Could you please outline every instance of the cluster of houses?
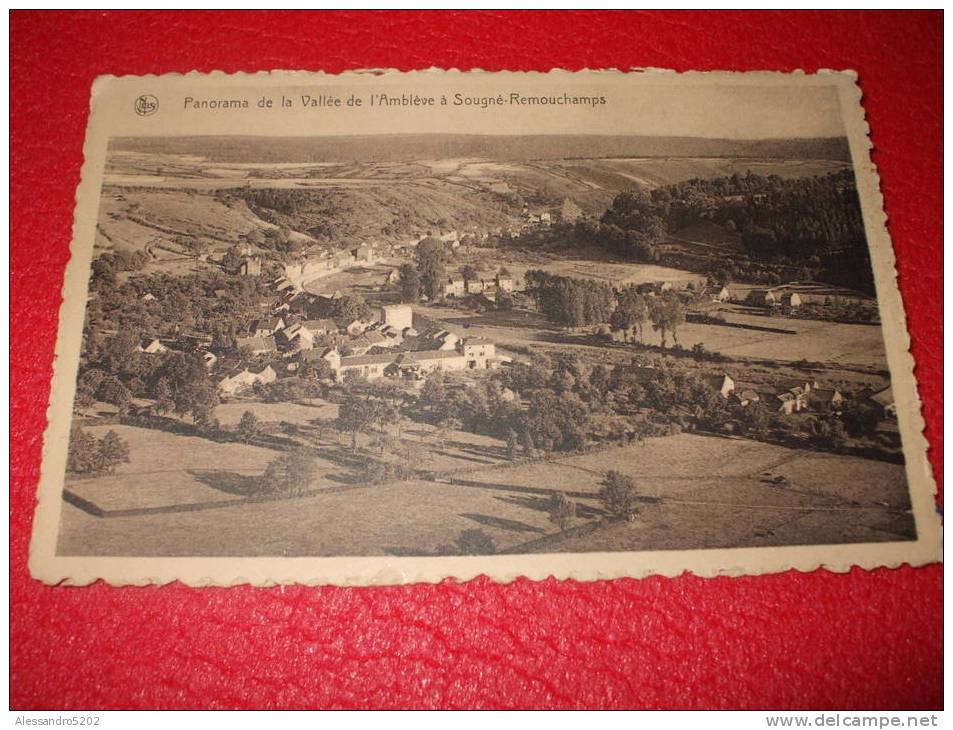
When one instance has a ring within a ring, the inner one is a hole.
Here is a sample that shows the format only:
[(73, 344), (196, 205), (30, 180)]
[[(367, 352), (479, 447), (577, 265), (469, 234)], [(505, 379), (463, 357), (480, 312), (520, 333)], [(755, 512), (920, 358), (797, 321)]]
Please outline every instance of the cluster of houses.
[(351, 268), (375, 265), (379, 260), (379, 255), (374, 246), (368, 244), (364, 244), (348, 251), (330, 252), (325, 252), (324, 255), (284, 266), (284, 274), (275, 283), (279, 291), (289, 289), (298, 290), (306, 283), (315, 279), (332, 275)]
[[(760, 403), (774, 413), (792, 414), (807, 410), (838, 414), (842, 413), (847, 401), (846, 396), (836, 388), (822, 388), (814, 381), (787, 382), (776, 385), (755, 384), (740, 382), (727, 373), (719, 373), (706, 376), (705, 380), (711, 389), (727, 400), (745, 407), (754, 403)], [(876, 392), (864, 390), (854, 394), (853, 398), (861, 398), (877, 405), (884, 419), (896, 418), (896, 406), (893, 399), (892, 388), (888, 387)], [(643, 383), (655, 379), (657, 370), (651, 365), (644, 365), (634, 362), (623, 366), (624, 375)]]
[[(838, 414), (844, 410), (847, 399), (837, 388), (821, 388), (815, 381), (803, 381), (784, 383), (773, 387), (769, 386), (748, 384), (737, 381), (727, 374), (723, 373), (708, 377), (709, 384), (726, 399), (736, 402), (744, 407), (755, 402), (761, 403), (774, 412), (792, 414), (811, 409)], [(896, 418), (896, 406), (893, 399), (892, 388), (889, 386), (877, 392), (863, 391), (855, 395), (876, 404), (881, 410), (883, 418), (888, 419)]]
[(448, 298), (455, 298), (477, 294), (483, 295), (490, 299), (494, 299), (501, 292), (511, 293), (522, 290), (525, 285), (521, 280), (507, 273), (499, 272), (491, 279), (478, 278), (466, 279), (459, 274), (449, 276), (443, 286), (443, 295)]
[[(332, 319), (305, 320), (287, 324), (280, 314), (264, 318), (254, 323), (248, 336), (237, 338), (237, 347), (249, 354), (270, 359), (269, 364), (257, 367), (245, 366), (222, 377), (218, 383), (219, 390), (226, 395), (235, 394), (258, 383), (272, 383), (280, 376), (294, 374), (302, 365), (322, 361), (328, 364), (332, 379), (339, 382), (351, 371), (366, 378), (401, 377), (416, 380), (433, 371), (480, 370), (497, 368), (503, 358), (497, 357), (494, 343), (479, 337), (461, 338), (453, 332), (441, 330), (421, 334), (414, 328), (412, 308), (408, 305), (383, 306), (374, 320), (355, 320), (340, 328)], [(345, 354), (338, 348), (319, 343), (319, 337), (332, 335), (347, 336)]]
[[(762, 307), (786, 307), (795, 309), (804, 304), (827, 306), (845, 304), (864, 304), (872, 301), (869, 296), (860, 292), (819, 283), (792, 283), (770, 288), (757, 288), (750, 291), (745, 299), (746, 304)], [(734, 299), (729, 289), (725, 286), (716, 296), (724, 296), (723, 301)]]

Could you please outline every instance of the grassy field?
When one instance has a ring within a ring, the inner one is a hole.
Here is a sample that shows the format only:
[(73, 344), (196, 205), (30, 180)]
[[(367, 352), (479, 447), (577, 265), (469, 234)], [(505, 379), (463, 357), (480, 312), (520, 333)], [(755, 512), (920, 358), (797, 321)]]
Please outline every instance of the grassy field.
[[(678, 330), (679, 343), (686, 350), (701, 342), (708, 351), (718, 352), (735, 359), (755, 358), (795, 364), (802, 360), (824, 363), (835, 369), (847, 366), (886, 369), (886, 358), (881, 327), (876, 325), (850, 324), (755, 315), (741, 307), (729, 307), (724, 311), (727, 322), (748, 326), (752, 329), (712, 324), (684, 323)], [(415, 311), (437, 321), (458, 335), (487, 337), (501, 346), (522, 347), (557, 346), (598, 352), (604, 350), (590, 338), (577, 337), (572, 333), (555, 326), (539, 314), (523, 310), (487, 312), (483, 313), (437, 306), (415, 306)], [(644, 343), (656, 346), (661, 345), (661, 336), (646, 322), (644, 330)], [(754, 328), (768, 328), (793, 331), (794, 334), (766, 331)], [(673, 342), (670, 334), (667, 345), (672, 346)]]
[[(142, 555), (393, 555), (447, 553), (466, 530), (479, 529), (492, 539), (497, 551), (533, 549), (534, 541), (544, 538), (540, 551), (640, 550), (901, 540), (913, 535), (903, 468), (892, 464), (788, 449), (744, 440), (692, 435), (649, 440), (645, 446), (633, 446), (541, 463), (463, 472), (452, 483), (407, 481), (375, 486), (341, 486), (306, 497), (272, 502), (253, 502), (192, 511), (98, 518), (64, 503), (60, 548), (61, 554)], [(642, 495), (652, 497), (635, 523), (597, 527), (602, 517), (596, 495), (602, 475), (610, 468), (620, 469), (634, 477)], [(580, 516), (570, 530), (560, 535), (548, 518), (546, 504), (553, 489), (565, 490), (578, 504)], [(784, 475), (788, 485), (779, 488), (770, 481)], [(206, 449), (209, 462), (224, 455)]]
[[(687, 323), (679, 328), (679, 343), (688, 349), (697, 343), (703, 343), (706, 348), (736, 358), (748, 357), (789, 361), (807, 360), (838, 365), (856, 365), (886, 368), (886, 356), (881, 325), (849, 324), (813, 320), (769, 317), (751, 313), (743, 307), (729, 306), (724, 312), (726, 322), (754, 327), (794, 330), (796, 334), (775, 333), (720, 325)], [(651, 344), (660, 344), (660, 336), (647, 327), (645, 340)]]

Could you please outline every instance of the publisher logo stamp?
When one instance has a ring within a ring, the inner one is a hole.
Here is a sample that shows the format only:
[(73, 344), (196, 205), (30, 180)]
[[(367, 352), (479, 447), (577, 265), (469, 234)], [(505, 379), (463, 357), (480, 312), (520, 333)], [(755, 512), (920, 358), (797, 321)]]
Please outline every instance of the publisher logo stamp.
[(158, 111), (158, 99), (152, 95), (140, 95), (135, 102), (135, 110), (138, 115), (143, 116), (150, 116)]

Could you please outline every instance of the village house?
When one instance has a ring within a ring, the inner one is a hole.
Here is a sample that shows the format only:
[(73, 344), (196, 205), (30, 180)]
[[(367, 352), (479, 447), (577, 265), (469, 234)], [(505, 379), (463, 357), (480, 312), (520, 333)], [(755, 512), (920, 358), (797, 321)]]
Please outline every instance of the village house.
[(443, 287), (443, 293), (445, 297), (454, 297), (463, 296), (466, 292), (466, 288), (465, 283), (462, 277), (455, 277), (453, 276), (448, 278)]
[(285, 321), (279, 316), (274, 316), (261, 319), (255, 322), (250, 329), (250, 333), (252, 337), (261, 338), (268, 337), (285, 328)]
[(382, 307), (380, 317), (383, 324), (393, 327), (394, 329), (402, 331), (413, 326), (413, 310), (411, 306), (404, 304), (398, 305), (389, 305)]
[(508, 274), (497, 273), (495, 277), (495, 283), (498, 290), (505, 292), (512, 292), (515, 290), (516, 286), (515, 282), (512, 276)]
[(488, 285), (487, 282), (481, 279), (471, 279), (465, 282), (466, 294), (480, 294), (484, 293)]
[(347, 324), (345, 330), (350, 337), (355, 337), (363, 333), (375, 323), (375, 322), (361, 319), (356, 319)]
[(745, 300), (746, 304), (765, 307), (771, 307), (780, 306), (780, 302), (774, 291), (767, 289), (752, 289), (748, 294)]
[(793, 309), (799, 308), (802, 302), (800, 295), (796, 292), (786, 292), (781, 295), (781, 305), (788, 308)]
[(810, 407), (809, 397), (813, 387), (811, 383), (806, 382), (794, 384), (789, 383), (782, 385), (776, 387), (773, 394), (773, 403), (778, 412), (788, 414), (797, 413)]
[(838, 414), (842, 412), (845, 403), (845, 399), (842, 393), (835, 388), (829, 389), (813, 388), (810, 393), (810, 400), (814, 408), (818, 410), (826, 410)]
[(337, 333), (338, 329), (337, 325), (333, 319), (325, 318), (319, 319), (308, 319), (301, 322), (301, 325), (308, 330), (315, 336), (324, 336)]
[(141, 301), (146, 302), (151, 302), (156, 300), (156, 297), (150, 292), (148, 292), (141, 296)]
[(712, 298), (712, 301), (722, 303), (734, 300), (734, 294), (728, 286), (723, 286), (716, 291)]
[(163, 344), (157, 339), (153, 338), (143, 338), (140, 342), (136, 349), (139, 352), (147, 354), (160, 354), (168, 352), (170, 349)]
[(469, 369), (483, 369), (492, 367), (491, 363), (496, 360), (495, 344), (488, 339), (477, 337), (468, 338), (462, 342), (462, 352)]
[(703, 379), (717, 392), (723, 397), (727, 399), (734, 391), (736, 387), (735, 381), (727, 374), (724, 373), (716, 375), (708, 376)]
[(308, 349), (312, 349), (314, 345), (315, 334), (302, 323), (295, 323), (281, 330), (280, 335), (280, 339), (287, 348), (292, 348), (300, 350)]
[(258, 257), (246, 257), (242, 262), (239, 269), (240, 276), (260, 276), (262, 271), (261, 259)]
[(496, 367), (499, 361), (496, 356), (494, 344), (481, 338), (472, 338), (449, 350), (406, 351), (393, 353), (342, 356), (334, 349), (326, 350), (321, 356), (331, 367), (334, 379), (340, 382), (351, 371), (363, 377), (374, 378), (387, 376), (417, 379), (434, 371), (450, 371), (472, 369), (488, 369)]
[(441, 330), (431, 334), (428, 338), (432, 345), (432, 349), (440, 351), (456, 350), (460, 337), (454, 333), (446, 330)]
[(257, 383), (270, 383), (275, 381), (277, 374), (269, 364), (258, 370), (244, 368), (230, 374), (218, 382), (218, 390), (225, 395), (234, 395), (252, 387)]
[(758, 391), (758, 386), (753, 385), (736, 381), (730, 399), (745, 408), (752, 403), (761, 402), (761, 397)]

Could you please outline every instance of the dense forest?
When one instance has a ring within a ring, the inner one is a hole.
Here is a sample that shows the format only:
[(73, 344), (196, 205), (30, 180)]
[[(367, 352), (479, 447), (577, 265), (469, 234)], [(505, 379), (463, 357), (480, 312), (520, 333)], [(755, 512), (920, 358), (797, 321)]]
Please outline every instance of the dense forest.
[(620, 193), (598, 220), (583, 219), (545, 233), (529, 233), (551, 245), (600, 247), (629, 260), (684, 266), (684, 262), (670, 259), (665, 244), (667, 235), (697, 223), (711, 222), (738, 236), (742, 251), (725, 250), (710, 260), (711, 268), (727, 272), (727, 279), (746, 271), (811, 278), (874, 293), (873, 278), (860, 205), (852, 172), (847, 170), (822, 176), (787, 179), (774, 175), (764, 176), (751, 173), (712, 179), (694, 179), (649, 191), (642, 189)]

